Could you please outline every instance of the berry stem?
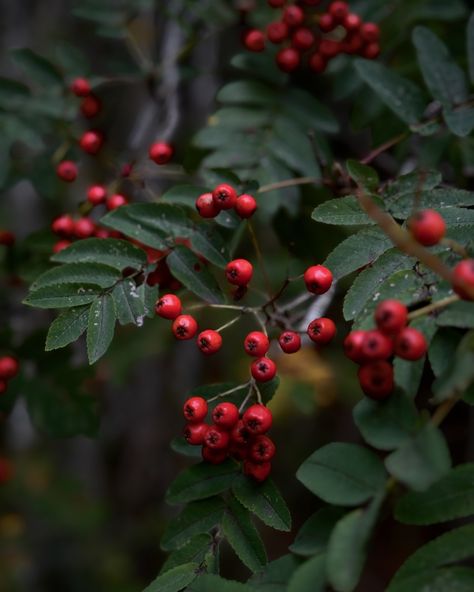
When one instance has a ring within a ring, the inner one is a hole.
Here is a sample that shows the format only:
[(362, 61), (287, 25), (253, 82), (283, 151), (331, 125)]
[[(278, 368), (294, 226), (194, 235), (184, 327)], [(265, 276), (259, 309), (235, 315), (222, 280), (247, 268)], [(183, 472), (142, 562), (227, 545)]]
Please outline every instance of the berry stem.
[(366, 165), (373, 161), (377, 156), (396, 145), (405, 139), (410, 136), (410, 132), (406, 131), (394, 137), (375, 148), (368, 154), (364, 158), (360, 160), (361, 164), (365, 164)]
[(264, 193), (276, 190), (299, 185), (310, 184), (318, 184), (318, 179), (311, 177), (301, 177), (299, 178), (289, 179), (265, 185), (261, 186), (256, 193)]
[(251, 383), (250, 382), (249, 389), (246, 396), (239, 407), (239, 414), (241, 414), (246, 405), (250, 399), (252, 395), (253, 389), (253, 384)]
[(445, 246), (454, 252), (458, 254), (464, 258), (468, 258), (470, 256), (469, 255), (467, 251), (464, 247), (463, 245), (452, 239), (447, 238), (443, 238), (440, 242), (443, 246)]
[(241, 319), (241, 315), (238, 315), (217, 329), (215, 330), (218, 334), (219, 333), (227, 328), (231, 326), (237, 322)]
[(263, 401), (261, 393), (255, 381), (252, 378), (251, 385), (255, 391), (255, 392), (257, 396), (257, 400), (259, 404), (263, 405)]
[(250, 381), (243, 384), (239, 385), (238, 386), (223, 392), (213, 397), (208, 399), (208, 403), (233, 393), (237, 391), (241, 390), (248, 386), (250, 383)]
[(423, 316), (429, 314), (434, 311), (444, 308), (449, 305), (460, 300), (459, 295), (454, 294), (449, 296), (412, 312), (407, 316), (410, 321)]
[(51, 159), (53, 165), (56, 165), (63, 160), (66, 154), (70, 147), (70, 141), (67, 139), (65, 139), (56, 150), (52, 156)]
[(438, 427), (450, 412), (456, 404), (461, 398), (460, 396), (455, 396), (446, 400), (437, 407), (431, 418), (431, 422), (434, 426)]
[(146, 56), (139, 44), (135, 36), (132, 32), (129, 25), (125, 29), (125, 40), (128, 48), (131, 55), (135, 60), (140, 69), (145, 73), (149, 72), (152, 68), (153, 65), (149, 58)]

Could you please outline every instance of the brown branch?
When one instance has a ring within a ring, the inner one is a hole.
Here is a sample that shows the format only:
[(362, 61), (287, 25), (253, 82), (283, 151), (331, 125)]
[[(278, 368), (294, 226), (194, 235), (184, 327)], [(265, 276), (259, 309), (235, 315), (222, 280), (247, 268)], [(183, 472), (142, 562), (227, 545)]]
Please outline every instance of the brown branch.
[(408, 315), (408, 320), (413, 320), (420, 317), (424, 316), (449, 305), (460, 300), (458, 295), (455, 294), (437, 301), (431, 304), (416, 310), (412, 312)]
[(310, 184), (315, 184), (319, 182), (319, 179), (312, 177), (299, 177), (301, 178), (289, 179), (261, 186), (257, 191), (257, 193), (264, 193), (280, 189), (299, 185)]
[(372, 150), (369, 154), (360, 161), (363, 164), (368, 164), (374, 160), (377, 156), (396, 145), (405, 139), (409, 136), (409, 131), (406, 131), (385, 142), (376, 148)]

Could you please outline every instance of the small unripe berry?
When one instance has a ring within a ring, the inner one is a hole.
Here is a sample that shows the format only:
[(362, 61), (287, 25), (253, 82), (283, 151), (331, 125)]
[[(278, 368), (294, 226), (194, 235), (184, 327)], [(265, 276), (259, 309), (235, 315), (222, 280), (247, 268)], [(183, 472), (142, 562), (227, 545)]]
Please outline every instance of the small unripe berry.
[(398, 300), (390, 299), (380, 302), (376, 308), (374, 317), (379, 330), (388, 335), (394, 335), (403, 329), (407, 323), (408, 317), (408, 311), (406, 306)]
[(92, 94), (90, 94), (81, 101), (80, 109), (83, 116), (89, 119), (95, 117), (100, 111), (102, 106), (99, 98)]
[(377, 330), (366, 331), (361, 347), (361, 352), (367, 361), (386, 360), (393, 354), (393, 347), (391, 339), (383, 333)]
[(221, 334), (214, 330), (206, 330), (198, 334), (197, 340), (197, 344), (199, 348), (204, 354), (209, 355), (213, 354), (220, 350), (222, 346), (222, 339)]
[(244, 423), (241, 418), (233, 428), (231, 432), (231, 438), (232, 442), (242, 446), (247, 445), (251, 439), (251, 435), (249, 431)]
[(325, 71), (327, 63), (326, 58), (325, 58), (318, 53), (313, 53), (315, 54), (312, 54), (309, 60), (309, 65), (311, 70), (317, 73), (321, 73)]
[(281, 43), (288, 38), (289, 32), (288, 27), (286, 23), (281, 21), (270, 23), (267, 27), (266, 31), (268, 39), (271, 43), (277, 44)]
[(395, 355), (403, 359), (411, 361), (415, 361), (421, 358), (426, 354), (427, 348), (427, 343), (423, 334), (415, 328), (410, 327), (406, 327), (396, 336), (394, 343), (394, 349)]
[(300, 55), (296, 49), (292, 48), (286, 48), (279, 51), (276, 57), (277, 64), (280, 69), (285, 72), (289, 73), (297, 69), (300, 63)]
[(258, 331), (254, 331), (249, 333), (246, 337), (244, 341), (244, 348), (247, 354), (251, 356), (258, 357), (262, 357), (266, 354), (269, 349), (270, 343), (268, 337), (262, 332)]
[(72, 93), (78, 97), (85, 97), (89, 95), (91, 91), (91, 87), (89, 81), (84, 78), (79, 77), (74, 79), (70, 87)]
[(51, 227), (53, 232), (58, 235), (67, 237), (71, 236), (74, 232), (75, 224), (73, 218), (69, 214), (65, 214), (56, 218), (52, 223)]
[(237, 199), (237, 194), (234, 188), (228, 184), (222, 183), (217, 186), (212, 193), (214, 201), (219, 210), (225, 210), (233, 208)]
[(261, 404), (254, 404), (247, 409), (244, 413), (242, 419), (244, 425), (250, 434), (255, 435), (265, 434), (271, 427), (272, 423), (272, 413), (268, 408)]
[(254, 379), (259, 382), (265, 382), (269, 381), (273, 379), (276, 373), (276, 364), (270, 359), (266, 357), (262, 357), (255, 360), (251, 365), (251, 373)]
[(12, 232), (4, 230), (0, 230), (0, 245), (4, 246), (9, 247), (13, 246), (15, 242), (15, 236)]
[(225, 449), (222, 450), (209, 447), (206, 444), (202, 449), (202, 457), (204, 461), (217, 465), (222, 463), (226, 460), (227, 456), (227, 450)]
[(214, 409), (212, 413), (212, 419), (214, 424), (226, 430), (232, 430), (237, 424), (239, 420), (239, 413), (238, 409), (235, 404), (228, 402), (224, 402), (217, 405)]
[(332, 15), (328, 13), (325, 13), (320, 16), (318, 23), (319, 27), (321, 31), (326, 33), (331, 31), (335, 28), (337, 24), (335, 20)]
[(357, 15), (353, 13), (349, 13), (343, 20), (343, 25), (344, 27), (348, 32), (358, 30), (361, 26), (362, 22), (360, 17)]
[(201, 423), (206, 418), (208, 410), (208, 405), (206, 400), (203, 397), (195, 396), (186, 400), (183, 407), (183, 413), (186, 420), (191, 423)]
[(261, 463), (270, 461), (275, 454), (276, 450), (275, 445), (272, 440), (268, 437), (264, 435), (260, 435), (255, 438), (250, 447), (250, 451), (249, 456), (252, 461)]
[(360, 30), (360, 34), (363, 40), (368, 43), (375, 43), (379, 41), (380, 35), (380, 30), (378, 25), (374, 23), (367, 22), (362, 24)]
[(108, 211), (113, 210), (128, 204), (128, 201), (126, 197), (121, 194), (113, 194), (106, 199), (106, 207)]
[(156, 142), (151, 145), (149, 149), (149, 158), (157, 164), (162, 165), (167, 164), (171, 159), (173, 157), (174, 151), (173, 147), (169, 144), (165, 142)]
[(345, 339), (343, 344), (345, 355), (350, 359), (356, 363), (359, 364), (367, 362), (366, 358), (362, 352), (362, 344), (365, 339), (366, 332), (362, 330), (354, 330), (347, 335)]
[(298, 50), (305, 51), (311, 48), (315, 41), (315, 37), (311, 30), (305, 27), (301, 27), (295, 31), (292, 37), (292, 42), (294, 47)]
[(248, 261), (244, 259), (237, 259), (228, 263), (225, 270), (227, 281), (231, 284), (239, 286), (246, 286), (250, 281), (252, 277), (253, 273), (253, 268), (252, 264)]
[(282, 351), (289, 354), (297, 352), (301, 347), (301, 338), (299, 334), (293, 331), (284, 331), (279, 337), (278, 341)]
[(255, 212), (257, 208), (257, 203), (254, 197), (250, 195), (246, 194), (242, 194), (236, 200), (234, 208), (237, 214), (241, 218), (246, 219), (251, 217)]
[(202, 445), (204, 441), (204, 438), (208, 428), (207, 424), (201, 423), (190, 423), (185, 426), (183, 433), (186, 440), (190, 445)]
[(196, 320), (190, 315), (179, 315), (174, 321), (172, 326), (172, 330), (175, 337), (179, 340), (188, 340), (193, 338), (197, 334), (198, 326)]
[(19, 364), (17, 360), (11, 356), (4, 356), (0, 358), (0, 379), (5, 380), (9, 380), (13, 378), (18, 374), (19, 368)]
[(336, 327), (333, 321), (328, 318), (322, 317), (314, 320), (310, 322), (307, 329), (307, 333), (311, 340), (316, 343), (322, 345), (329, 343), (334, 337), (336, 333)]
[(180, 315), (182, 310), (182, 306), (180, 298), (174, 294), (165, 294), (158, 299), (155, 306), (155, 311), (157, 315), (165, 319), (174, 320)]
[(254, 52), (262, 52), (265, 47), (265, 38), (263, 32), (257, 29), (253, 29), (248, 31), (244, 39), (244, 43), (247, 49)]
[(298, 27), (303, 23), (304, 19), (304, 13), (302, 9), (295, 5), (293, 5), (286, 8), (283, 13), (283, 19), (286, 24), (291, 27)]
[(408, 220), (408, 226), (412, 234), (416, 241), (425, 246), (432, 246), (438, 244), (445, 234), (446, 230), (446, 225), (442, 216), (436, 211), (432, 209), (426, 209), (418, 212)]
[(328, 13), (338, 22), (342, 22), (349, 13), (349, 7), (347, 2), (339, 1), (333, 1), (328, 7)]
[(474, 300), (474, 259), (464, 259), (455, 266), (452, 273), (452, 285), (454, 290), (462, 299), (469, 300)]
[(206, 218), (212, 218), (216, 217), (219, 213), (219, 209), (214, 201), (212, 193), (206, 193), (199, 196), (196, 200), (195, 205), (198, 212), (201, 217)]
[(75, 221), (74, 226), (74, 233), (76, 237), (82, 239), (89, 238), (94, 235), (95, 229), (95, 224), (90, 218), (84, 217)]
[(385, 360), (381, 360), (364, 365), (359, 368), (358, 375), (359, 381), (362, 389), (367, 396), (375, 400), (381, 400), (385, 399), (392, 393), (394, 386), (394, 374), (392, 365)]
[(92, 205), (96, 206), (101, 204), (105, 202), (107, 193), (105, 187), (101, 185), (93, 185), (88, 189), (87, 194), (87, 199)]
[(63, 250), (70, 246), (72, 244), (71, 241), (67, 240), (61, 240), (57, 242), (56, 242), (53, 247), (53, 253), (58, 253)]
[(304, 274), (304, 281), (309, 292), (319, 295), (323, 294), (329, 290), (333, 281), (333, 275), (329, 269), (321, 265), (315, 265), (317, 266), (312, 266), (307, 269)]
[(56, 171), (58, 177), (62, 180), (68, 182), (73, 182), (77, 177), (78, 171), (76, 163), (72, 161), (66, 161), (68, 160), (60, 162), (57, 166)]
[(80, 147), (87, 153), (93, 155), (97, 154), (101, 147), (103, 143), (103, 136), (99, 132), (93, 131), (86, 131), (81, 137), (79, 141)]
[(219, 426), (212, 425), (207, 427), (206, 433), (204, 436), (204, 442), (206, 446), (212, 449), (222, 450), (227, 448), (230, 441), (230, 437), (228, 432)]
[(244, 474), (254, 479), (258, 482), (262, 482), (267, 479), (271, 471), (271, 462), (258, 463), (252, 462), (246, 459), (243, 464), (243, 470)]

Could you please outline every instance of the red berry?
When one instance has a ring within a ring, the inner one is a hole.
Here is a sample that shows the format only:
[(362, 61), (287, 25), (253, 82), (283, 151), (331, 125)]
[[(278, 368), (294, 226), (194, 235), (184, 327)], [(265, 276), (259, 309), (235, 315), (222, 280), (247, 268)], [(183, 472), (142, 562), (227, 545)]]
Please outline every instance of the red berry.
[(103, 239), (110, 238), (111, 236), (111, 232), (113, 231), (110, 231), (104, 228), (98, 227), (97, 226), (94, 235), (97, 238)]
[(462, 299), (469, 300), (474, 300), (474, 259), (465, 259), (457, 264), (454, 268), (452, 274), (452, 285), (454, 290)]
[(186, 400), (183, 407), (183, 411), (185, 419), (189, 422), (195, 424), (199, 424), (203, 422), (207, 415), (208, 409), (208, 405), (206, 400), (203, 397), (195, 396)]
[(246, 446), (249, 442), (251, 438), (251, 434), (241, 418), (233, 428), (231, 432), (231, 438), (232, 442), (238, 445), (242, 446)]
[(207, 446), (203, 446), (202, 451), (202, 456), (203, 460), (212, 464), (221, 464), (226, 460), (227, 456), (227, 450), (214, 449)]
[(259, 382), (265, 382), (269, 381), (273, 379), (276, 373), (276, 364), (270, 359), (266, 357), (261, 357), (254, 361), (251, 365), (251, 373), (254, 379)]
[(285, 22), (279, 21), (268, 24), (266, 31), (268, 39), (271, 43), (277, 44), (281, 43), (288, 38), (289, 32), (288, 26)]
[(331, 31), (335, 28), (337, 23), (335, 21), (332, 15), (328, 13), (325, 13), (320, 16), (318, 23), (321, 31), (326, 33)]
[(231, 430), (235, 427), (239, 420), (239, 411), (237, 407), (232, 403), (228, 402), (224, 402), (217, 405), (214, 409), (212, 413), (212, 419), (214, 424), (226, 430)]
[(349, 13), (349, 7), (347, 2), (339, 1), (333, 1), (328, 7), (328, 13), (338, 22), (342, 22)]
[(107, 192), (105, 187), (101, 185), (92, 185), (88, 190), (87, 195), (87, 199), (91, 204), (95, 206), (101, 204), (105, 202)]
[(308, 268), (304, 274), (304, 281), (309, 292), (320, 295), (323, 294), (329, 290), (333, 281), (333, 275), (329, 269), (321, 265), (317, 265)]
[(271, 471), (271, 462), (258, 463), (252, 462), (248, 460), (245, 460), (243, 466), (244, 474), (254, 479), (258, 482), (262, 482), (267, 479)]
[(309, 62), (310, 69), (317, 73), (322, 73), (326, 69), (327, 63), (326, 58), (317, 53), (315, 53), (311, 55)]
[(233, 208), (237, 199), (237, 194), (234, 188), (228, 184), (224, 183), (218, 185), (214, 190), (212, 194), (215, 203), (219, 210), (225, 210)]
[(272, 424), (272, 413), (268, 408), (261, 404), (254, 404), (247, 409), (244, 413), (242, 419), (244, 425), (250, 434), (255, 435), (265, 434), (270, 428)]
[(360, 17), (357, 15), (353, 13), (349, 13), (343, 20), (343, 24), (344, 28), (348, 31), (353, 31), (358, 30), (361, 26), (362, 22)]
[(276, 57), (277, 64), (281, 70), (288, 73), (293, 71), (299, 67), (300, 61), (300, 55), (296, 49), (290, 48), (286, 48), (279, 51)]
[(375, 400), (381, 400), (385, 399), (392, 393), (394, 386), (394, 374), (392, 365), (388, 362), (384, 360), (379, 360), (359, 367), (358, 375), (359, 381), (362, 389), (367, 396)]
[(94, 235), (95, 231), (95, 224), (90, 218), (84, 217), (75, 221), (74, 226), (74, 233), (76, 237), (82, 239), (89, 238)]
[(246, 219), (251, 217), (255, 212), (257, 208), (257, 203), (254, 197), (250, 195), (246, 194), (242, 194), (236, 200), (234, 208), (237, 214), (241, 218)]
[(90, 119), (96, 116), (100, 111), (102, 106), (99, 98), (92, 94), (90, 94), (82, 100), (80, 107), (81, 112), (83, 116)]
[(93, 131), (88, 131), (83, 134), (79, 141), (80, 147), (87, 153), (93, 155), (97, 154), (101, 147), (103, 143), (103, 136), (99, 132)]
[(173, 147), (169, 144), (165, 142), (156, 142), (151, 145), (149, 149), (149, 158), (157, 164), (162, 165), (167, 164), (171, 159), (173, 157), (174, 151)]
[(333, 321), (328, 318), (322, 317), (314, 320), (310, 322), (307, 329), (307, 333), (311, 340), (316, 343), (322, 345), (329, 343), (334, 337), (336, 333), (336, 327)]
[(345, 339), (343, 344), (345, 355), (354, 362), (359, 364), (367, 362), (365, 355), (362, 352), (362, 344), (365, 339), (366, 332), (361, 330), (354, 330), (347, 335)]
[(13, 378), (18, 374), (19, 368), (19, 364), (17, 360), (11, 356), (4, 356), (0, 358), (0, 379), (5, 380), (9, 380)]
[(360, 52), (363, 46), (363, 41), (361, 36), (357, 32), (347, 35), (343, 42), (343, 49), (346, 53), (351, 54), (356, 54)]
[(304, 13), (302, 9), (295, 5), (293, 5), (286, 8), (283, 13), (283, 19), (289, 27), (295, 27), (299, 26), (303, 23), (304, 19)]
[(71, 236), (74, 232), (75, 224), (73, 218), (68, 214), (64, 214), (55, 219), (52, 223), (51, 227), (53, 232), (61, 236)]
[(175, 337), (179, 340), (185, 340), (192, 339), (195, 335), (198, 329), (197, 321), (190, 315), (179, 315), (174, 321), (172, 326), (172, 330)]
[(0, 230), (0, 245), (11, 247), (15, 242), (15, 236), (12, 232), (4, 230)]
[(78, 97), (85, 97), (89, 95), (91, 91), (91, 87), (89, 81), (84, 78), (77, 78), (71, 83), (70, 90)]
[(216, 205), (214, 201), (212, 193), (205, 193), (198, 197), (195, 203), (196, 208), (200, 216), (204, 218), (213, 218), (217, 216), (220, 210)]
[(174, 320), (180, 315), (182, 310), (182, 306), (180, 298), (174, 294), (165, 294), (159, 298), (155, 305), (155, 311), (157, 315), (165, 319)]
[(367, 59), (374, 59), (378, 57), (380, 53), (380, 47), (378, 43), (372, 43), (363, 48), (362, 53), (363, 57)]
[(73, 182), (77, 177), (78, 171), (76, 163), (69, 161), (63, 161), (57, 165), (56, 172), (57, 176), (62, 180), (68, 182)]
[(426, 340), (423, 334), (415, 328), (409, 327), (404, 327), (394, 340), (394, 347), (395, 355), (405, 360), (414, 361), (418, 360), (426, 354), (427, 348)]
[(205, 423), (189, 423), (184, 429), (184, 437), (189, 444), (194, 445), (199, 445), (203, 444), (205, 435), (207, 431), (208, 427)]
[(446, 230), (446, 225), (442, 216), (436, 211), (432, 209), (427, 209), (418, 212), (408, 220), (408, 225), (411, 232), (416, 241), (425, 246), (432, 246), (438, 244), (445, 234)]
[(252, 264), (248, 261), (244, 259), (237, 259), (228, 263), (225, 270), (227, 281), (231, 284), (239, 286), (246, 286), (250, 281), (252, 277), (253, 273), (253, 268)]
[(377, 330), (366, 331), (361, 347), (361, 352), (367, 361), (385, 360), (393, 354), (393, 347), (391, 339), (383, 333)]
[(13, 474), (13, 468), (11, 464), (7, 459), (3, 458), (0, 457), (0, 484), (6, 483), (8, 481), (12, 478)]
[(56, 242), (53, 247), (53, 253), (58, 253), (63, 250), (70, 246), (72, 244), (71, 241), (67, 240), (61, 240), (57, 242)]
[(376, 307), (374, 317), (379, 330), (388, 335), (394, 335), (403, 329), (407, 323), (408, 317), (408, 311), (406, 306), (398, 300), (389, 299), (384, 301), (383, 301)]
[(208, 427), (204, 436), (204, 444), (208, 447), (212, 449), (222, 450), (227, 448), (229, 444), (230, 440), (229, 434), (226, 430), (221, 427), (214, 425), (208, 426)]
[(7, 381), (3, 380), (0, 380), (0, 395), (4, 394), (7, 391), (8, 385)]
[(325, 58), (330, 59), (342, 52), (344, 48), (341, 42), (336, 41), (331, 39), (323, 39), (320, 44), (318, 50), (324, 59)]
[(207, 330), (200, 332), (197, 338), (197, 344), (199, 348), (203, 353), (208, 355), (213, 354), (220, 350), (222, 346), (222, 337), (217, 331), (213, 330)]
[(247, 354), (251, 356), (260, 357), (264, 356), (267, 352), (269, 348), (270, 344), (268, 337), (262, 332), (258, 331), (254, 331), (249, 333), (246, 337), (244, 341), (244, 348)]
[(360, 34), (363, 40), (368, 43), (375, 43), (379, 41), (380, 35), (380, 30), (378, 24), (368, 22), (362, 24), (360, 30)]
[(286, 1), (287, 0), (267, 0), (267, 2), (271, 7), (276, 8), (282, 7), (285, 5)]
[(113, 210), (128, 204), (128, 201), (126, 197), (121, 194), (113, 194), (106, 199), (106, 208), (109, 210)]
[(276, 450), (275, 445), (272, 440), (268, 437), (264, 435), (260, 435), (255, 438), (250, 447), (250, 451), (249, 456), (252, 461), (261, 463), (270, 461), (275, 454)]
[(241, 445), (231, 442), (228, 452), (230, 456), (231, 456), (238, 461), (242, 461), (248, 457), (249, 451), (247, 445)]
[(294, 47), (299, 50), (304, 51), (310, 49), (313, 45), (315, 41), (315, 37), (311, 30), (305, 27), (301, 27), (295, 31), (292, 37), (292, 42)]
[(301, 347), (301, 339), (299, 334), (293, 331), (284, 331), (279, 337), (279, 344), (283, 352), (290, 354), (298, 351)]
[(257, 29), (253, 29), (248, 31), (244, 39), (244, 43), (247, 49), (254, 52), (260, 52), (264, 50), (265, 46), (265, 38), (263, 32)]

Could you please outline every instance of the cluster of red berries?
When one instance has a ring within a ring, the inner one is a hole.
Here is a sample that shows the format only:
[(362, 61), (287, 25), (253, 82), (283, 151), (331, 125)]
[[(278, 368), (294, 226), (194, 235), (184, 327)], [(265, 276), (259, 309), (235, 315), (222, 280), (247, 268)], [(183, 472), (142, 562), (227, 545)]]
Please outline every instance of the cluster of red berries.
[(6, 392), (8, 387), (8, 381), (14, 378), (18, 374), (19, 370), (19, 363), (14, 357), (10, 356), (4, 356), (0, 358), (0, 395)]
[(255, 212), (257, 208), (257, 203), (254, 197), (248, 194), (243, 194), (239, 196), (235, 189), (229, 184), (224, 183), (219, 185), (211, 192), (200, 195), (197, 199), (195, 205), (200, 216), (204, 218), (214, 218), (223, 210), (227, 210), (234, 209), (239, 217), (245, 219), (250, 218)]
[(256, 404), (249, 406), (241, 416), (236, 405), (230, 402), (223, 402), (216, 405), (211, 414), (212, 424), (204, 423), (208, 413), (208, 403), (203, 397), (191, 397), (185, 403), (183, 408), (184, 416), (187, 422), (184, 432), (185, 439), (189, 444), (202, 446), (202, 456), (204, 460), (213, 464), (220, 464), (230, 457), (242, 463), (243, 473), (260, 482), (267, 478), (271, 470), (271, 462), (276, 450), (275, 443), (266, 435), (272, 424), (272, 415), (270, 410), (262, 404)]
[[(279, 68), (286, 72), (292, 72), (305, 63), (315, 72), (320, 73), (324, 71), (329, 61), (339, 54), (359, 55), (369, 59), (375, 59), (380, 53), (379, 39), (381, 34), (378, 25), (368, 22), (364, 23), (358, 15), (351, 12), (347, 2), (337, 0), (330, 3), (326, 12), (315, 15), (310, 10), (320, 2), (313, 0), (304, 0), (303, 4), (306, 8), (297, 4), (290, 4), (285, 0), (267, 0), (271, 7), (282, 10), (281, 19), (268, 25), (265, 32), (257, 29), (248, 30), (244, 40), (245, 45), (250, 51), (259, 52), (263, 51), (267, 40), (274, 44), (287, 43), (276, 55), (276, 62)], [(311, 26), (316, 19), (317, 27)]]
[(392, 393), (394, 386), (394, 372), (390, 359), (394, 356), (410, 361), (420, 360), (427, 352), (427, 343), (423, 334), (415, 328), (407, 326), (408, 320), (408, 311), (406, 306), (398, 300), (385, 300), (376, 307), (374, 316), (377, 329), (367, 331), (357, 330), (350, 332), (343, 343), (346, 356), (359, 365), (358, 377), (362, 389), (367, 396), (375, 400), (382, 400), (386, 398)]

